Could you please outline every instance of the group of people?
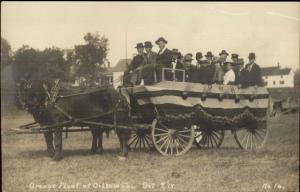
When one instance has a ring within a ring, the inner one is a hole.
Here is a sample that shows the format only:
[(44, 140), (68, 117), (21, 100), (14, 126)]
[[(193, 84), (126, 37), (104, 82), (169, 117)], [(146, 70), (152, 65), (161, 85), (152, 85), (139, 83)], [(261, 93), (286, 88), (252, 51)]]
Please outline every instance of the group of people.
[(244, 66), (244, 60), (240, 58), (238, 54), (235, 53), (231, 54), (231, 60), (228, 61), (228, 54), (225, 49), (219, 53), (219, 57), (215, 56), (209, 50), (204, 56), (200, 51), (195, 54), (196, 64), (193, 64), (193, 54), (189, 53), (183, 56), (177, 49), (170, 50), (165, 46), (168, 42), (165, 38), (161, 37), (155, 41), (159, 48), (158, 54), (152, 50), (153, 45), (149, 40), (144, 43), (138, 43), (135, 48), (137, 49), (137, 55), (133, 57), (131, 62), (124, 73), (124, 77), (123, 81), (124, 85), (135, 85), (140, 84), (149, 85), (164, 80), (183, 81), (206, 84), (226, 84), (237, 85), (242, 87), (255, 86), (261, 86), (262, 84), (261, 70), (258, 64), (254, 63), (256, 58), (255, 53), (249, 53), (248, 60), (249, 58), (249, 63)]

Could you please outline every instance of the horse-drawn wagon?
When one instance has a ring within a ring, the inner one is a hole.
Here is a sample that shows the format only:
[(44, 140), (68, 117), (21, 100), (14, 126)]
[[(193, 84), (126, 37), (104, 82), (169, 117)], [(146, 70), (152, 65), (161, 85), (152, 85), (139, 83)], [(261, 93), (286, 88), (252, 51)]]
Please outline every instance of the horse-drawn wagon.
[[(181, 155), (187, 152), (194, 143), (200, 148), (206, 148), (219, 147), (222, 143), (226, 130), (231, 130), (238, 145), (242, 148), (248, 150), (258, 149), (264, 145), (269, 132), (267, 124), (269, 105), (269, 93), (264, 87), (257, 87), (239, 88), (233, 85), (205, 85), (197, 83), (170, 81), (162, 81), (153, 85), (139, 85), (119, 88), (103, 87), (70, 93), (61, 87), (58, 81), (47, 86), (44, 82), (39, 87), (40, 95), (35, 99), (39, 103), (35, 108), (30, 105), (23, 93), (22, 99), (40, 126), (30, 125), (17, 129), (18, 133), (55, 133), (58, 129), (62, 132), (111, 129), (124, 130), (131, 133), (131, 137), (120, 135), (121, 149), (126, 156), (128, 147), (142, 149), (154, 146), (158, 152), (164, 155)], [(23, 85), (23, 92), (28, 85)], [(30, 92), (28, 87), (26, 92)], [(85, 126), (89, 128), (81, 128)]]

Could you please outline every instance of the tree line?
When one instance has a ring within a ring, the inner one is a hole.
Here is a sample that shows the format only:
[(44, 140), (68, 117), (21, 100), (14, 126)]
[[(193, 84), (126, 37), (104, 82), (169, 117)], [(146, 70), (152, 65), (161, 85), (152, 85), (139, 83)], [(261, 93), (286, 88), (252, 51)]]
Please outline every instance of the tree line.
[(84, 41), (84, 44), (76, 45), (71, 49), (61, 49), (57, 47), (52, 47), (41, 50), (35, 49), (27, 45), (24, 45), (13, 52), (9, 43), (7, 40), (1, 37), (1, 70), (3, 70), (5, 66), (12, 65), (14, 80), (17, 81), (21, 79), (30, 79), (33, 74), (39, 73), (41, 76), (49, 78), (59, 78), (66, 81), (72, 80), (76, 75), (85, 77), (88, 79), (95, 78), (96, 73), (103, 72), (106, 70), (107, 54), (109, 50), (108, 48), (109, 42), (107, 38), (97, 32), (95, 33), (88, 33), (83, 37)]

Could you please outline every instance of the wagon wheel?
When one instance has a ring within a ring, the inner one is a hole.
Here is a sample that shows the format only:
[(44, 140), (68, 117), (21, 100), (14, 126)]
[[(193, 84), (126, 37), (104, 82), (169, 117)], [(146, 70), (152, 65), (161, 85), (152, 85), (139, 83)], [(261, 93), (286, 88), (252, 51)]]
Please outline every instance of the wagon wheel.
[(173, 128), (169, 128), (165, 126), (162, 122), (156, 119), (154, 119), (152, 123), (152, 134), (151, 134), (154, 146), (162, 155), (167, 156), (178, 156), (183, 154), (187, 152), (192, 146), (194, 138), (194, 131), (193, 127), (183, 127), (185, 128), (180, 130)]
[(132, 131), (128, 144), (131, 150), (132, 149), (137, 150), (135, 149), (142, 150), (149, 150), (153, 146), (151, 137), (150, 136), (150, 130), (137, 129), (137, 130)]
[(250, 127), (247, 127), (236, 130), (233, 132), (234, 136), (235, 139), (240, 148), (246, 150), (254, 150), (259, 149), (264, 146), (265, 143), (269, 134), (269, 130), (267, 126), (260, 126), (252, 127), (254, 126)]
[(216, 129), (207, 127), (203, 127), (197, 126), (198, 127), (195, 131), (195, 137), (194, 142), (198, 148), (202, 149), (215, 148), (219, 148), (221, 145), (223, 141), (225, 133), (225, 130), (220, 129)]

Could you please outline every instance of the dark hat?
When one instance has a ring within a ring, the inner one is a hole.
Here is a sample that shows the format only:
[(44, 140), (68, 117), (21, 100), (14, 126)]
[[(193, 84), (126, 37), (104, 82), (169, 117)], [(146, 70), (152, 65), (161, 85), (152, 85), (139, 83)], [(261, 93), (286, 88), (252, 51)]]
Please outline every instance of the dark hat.
[(179, 53), (178, 49), (172, 49), (172, 51), (173, 55), (177, 55), (178, 58), (181, 58), (182, 56), (180, 52)]
[(220, 54), (219, 52), (219, 55), (224, 55), (222, 54), (229, 55), (225, 50), (224, 50), (222, 50)]
[(256, 58), (255, 53), (251, 52), (251, 54), (250, 52), (248, 58), (251, 59), (255, 59)]
[(205, 56), (206, 57), (213, 57), (213, 56), (212, 52), (208, 51)]
[(136, 47), (134, 48), (144, 48), (144, 47), (143, 43), (137, 43)]
[(188, 56), (193, 57), (193, 54), (192, 53), (188, 53), (185, 55), (190, 55)]
[(146, 41), (144, 44), (144, 47), (147, 48), (152, 48), (153, 46), (151, 42), (150, 41)]
[(240, 56), (238, 54), (234, 53), (232, 55), (231, 53), (231, 58), (238, 58)]
[(197, 52), (196, 55), (196, 59), (200, 59), (203, 58), (202, 52)]
[(158, 42), (162, 41), (167, 44), (169, 42), (162, 37), (159, 37), (155, 42), (157, 45), (158, 43)]
[(184, 61), (192, 61), (193, 60), (192, 56), (193, 55), (189, 53), (184, 56)]

